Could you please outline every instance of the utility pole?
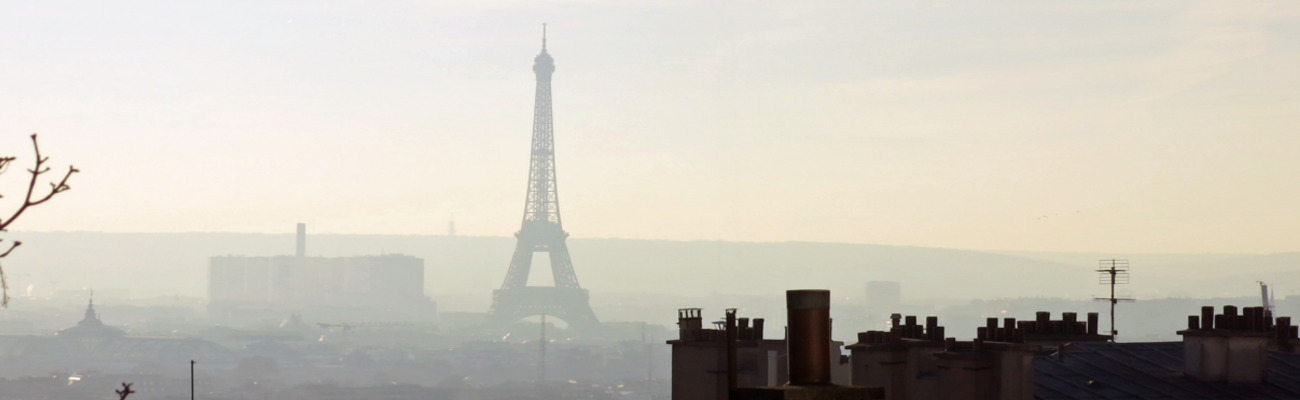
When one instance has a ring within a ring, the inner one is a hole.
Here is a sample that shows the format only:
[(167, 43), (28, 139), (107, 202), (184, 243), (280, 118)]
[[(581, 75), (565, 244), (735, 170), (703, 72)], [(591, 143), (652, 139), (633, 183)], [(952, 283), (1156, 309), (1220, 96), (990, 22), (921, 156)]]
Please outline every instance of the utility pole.
[(195, 400), (195, 385), (194, 370), (196, 362), (195, 360), (191, 360), (190, 378), (191, 388), (191, 400)]

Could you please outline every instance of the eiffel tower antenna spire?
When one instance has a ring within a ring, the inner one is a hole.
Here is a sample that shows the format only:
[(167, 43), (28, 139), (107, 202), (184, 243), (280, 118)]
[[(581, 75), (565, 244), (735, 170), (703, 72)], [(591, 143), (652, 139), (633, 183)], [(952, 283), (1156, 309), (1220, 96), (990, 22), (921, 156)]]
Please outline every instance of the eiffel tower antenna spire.
[(542, 48), (543, 52), (547, 51), (546, 50), (546, 23), (543, 23), (543, 25)]

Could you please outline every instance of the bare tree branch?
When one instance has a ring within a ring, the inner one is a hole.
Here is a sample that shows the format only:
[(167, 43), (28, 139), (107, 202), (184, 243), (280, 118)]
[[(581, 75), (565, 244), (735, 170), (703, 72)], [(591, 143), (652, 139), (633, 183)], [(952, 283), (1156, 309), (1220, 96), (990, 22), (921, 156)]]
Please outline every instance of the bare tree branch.
[[(0, 258), (2, 258), (8, 255), (15, 249), (23, 243), (20, 241), (14, 241), (12, 245), (9, 248), (9, 249), (0, 254)], [(4, 239), (0, 239), (1, 242)]]
[[(30, 176), (22, 204), (7, 218), (0, 220), (0, 232), (4, 232), (25, 211), (30, 207), (41, 204), (51, 199), (57, 194), (71, 189), (67, 183), (72, 175), (80, 171), (70, 165), (67, 172), (57, 183), (51, 181), (49, 193), (34, 198), (35, 188), (42, 174), (50, 171), (50, 167), (46, 165), (50, 157), (42, 156), (37, 139), (37, 134), (33, 133), (31, 138), (35, 156), (35, 162), (33, 167), (27, 170)], [(10, 298), (7, 293), (7, 280), (2, 267), (0, 267), (0, 308), (7, 308)], [(0, 157), (0, 173), (5, 172), (16, 157)], [(10, 247), (0, 254), (0, 258), (6, 257), (15, 249), (21, 245), (21, 241), (14, 241)], [(124, 383), (127, 393), (122, 395), (123, 400), (130, 392), (130, 385)]]
[(0, 220), (0, 231), (4, 231), (29, 207), (41, 204), (49, 200), (56, 194), (69, 190), (68, 179), (75, 173), (80, 172), (75, 167), (69, 166), (68, 171), (58, 183), (50, 183), (51, 191), (35, 200), (32, 200), (36, 185), (41, 175), (51, 170), (46, 164), (50, 158), (41, 155), (36, 134), (32, 134), (31, 137), (35, 154), (35, 164), (33, 168), (27, 170), (30, 175), (30, 179), (23, 203), (7, 218)]
[(8, 287), (7, 283), (7, 279), (3, 271), (3, 267), (0, 265), (0, 307), (7, 308), (10, 298), (7, 292)]
[(134, 393), (137, 391), (132, 390), (131, 387), (133, 383), (126, 382), (122, 382), (123, 389), (114, 391), (120, 396), (120, 400), (126, 400), (129, 395)]

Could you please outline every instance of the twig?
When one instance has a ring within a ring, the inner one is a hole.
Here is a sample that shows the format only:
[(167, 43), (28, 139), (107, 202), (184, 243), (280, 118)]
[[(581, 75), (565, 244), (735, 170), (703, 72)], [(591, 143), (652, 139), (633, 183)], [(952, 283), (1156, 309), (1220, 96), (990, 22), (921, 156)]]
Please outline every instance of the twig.
[(123, 389), (119, 390), (115, 390), (115, 393), (119, 394), (120, 400), (126, 400), (130, 394), (136, 393), (136, 391), (132, 390), (131, 387), (133, 383), (126, 382), (122, 382)]
[[(67, 172), (58, 183), (50, 183), (51, 189), (48, 193), (33, 201), (33, 195), (41, 174), (47, 173), (51, 169), (45, 165), (49, 158), (41, 155), (36, 134), (32, 134), (31, 137), (36, 158), (34, 167), (27, 170), (31, 176), (22, 205), (7, 218), (0, 221), (0, 231), (6, 231), (8, 226), (12, 223), (29, 207), (41, 204), (49, 200), (55, 195), (71, 189), (67, 182), (71, 175), (80, 171), (70, 165)], [(8, 165), (8, 160), (3, 163)]]

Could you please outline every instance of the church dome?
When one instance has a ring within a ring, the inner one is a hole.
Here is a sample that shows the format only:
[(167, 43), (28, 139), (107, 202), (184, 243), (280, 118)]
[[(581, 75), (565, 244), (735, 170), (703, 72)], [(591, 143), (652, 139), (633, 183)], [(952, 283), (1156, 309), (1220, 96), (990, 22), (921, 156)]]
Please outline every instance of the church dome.
[(108, 326), (102, 323), (99, 318), (93, 307), (93, 298), (89, 303), (83, 319), (73, 326), (59, 330), (54, 334), (58, 336), (77, 337), (119, 337), (124, 335), (124, 331), (120, 329)]

